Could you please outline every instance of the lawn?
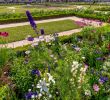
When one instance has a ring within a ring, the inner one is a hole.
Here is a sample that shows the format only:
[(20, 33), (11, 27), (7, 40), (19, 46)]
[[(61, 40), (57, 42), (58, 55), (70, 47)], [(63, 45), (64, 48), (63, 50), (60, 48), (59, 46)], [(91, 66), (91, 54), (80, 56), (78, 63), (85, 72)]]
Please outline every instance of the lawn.
[[(31, 27), (30, 25), (24, 25), (26, 26), (21, 26), (12, 28), (0, 29), (0, 32), (4, 31), (2, 32), (8, 32), (9, 34), (10, 35), (6, 38), (0, 38), (0, 43), (5, 43), (3, 42), (7, 43), (5, 42), (11, 42), (25, 39), (27, 35), (30, 35), (35, 37), (36, 35), (34, 31)], [(64, 31), (70, 30), (78, 28), (79, 28), (81, 27), (77, 25), (74, 21), (70, 20), (65, 20), (61, 21), (57, 21), (45, 23), (38, 24), (37, 27), (38, 25), (38, 31), (41, 27), (42, 28), (44, 29), (46, 34), (51, 34)]]
[[(72, 8), (70, 6), (67, 7), (66, 5), (62, 7), (58, 6), (59, 7), (55, 6), (57, 7), (53, 6), (49, 5), (51, 6), (47, 5), (49, 6), (42, 5), (33, 5), (29, 6), (25, 5), (15, 5), (11, 6), (0, 6), (0, 13), (25, 13), (26, 10), (30, 10), (31, 12), (35, 12), (37, 10), (50, 10), (63, 9)], [(73, 9), (75, 7), (72, 6)]]

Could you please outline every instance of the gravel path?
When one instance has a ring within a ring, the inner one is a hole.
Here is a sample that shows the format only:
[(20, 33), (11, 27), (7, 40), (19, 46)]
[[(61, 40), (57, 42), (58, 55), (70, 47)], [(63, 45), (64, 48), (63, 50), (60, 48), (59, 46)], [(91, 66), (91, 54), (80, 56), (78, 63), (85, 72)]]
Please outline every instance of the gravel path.
[[(38, 24), (39, 23), (43, 23), (55, 21), (68, 20), (68, 19), (78, 21), (76, 20), (80, 20), (82, 19), (74, 16), (72, 17), (66, 17), (62, 18), (48, 19), (44, 20), (34, 21)], [(21, 22), (23, 23), (18, 23), (6, 24), (0, 25), (0, 29), (5, 28), (15, 27), (20, 26), (29, 25), (29, 22)]]
[[(30, 42), (31, 41), (23, 40), (14, 42), (6, 44), (1, 44), (0, 47), (1, 48), (5, 47), (10, 48), (22, 47), (23, 46), (35, 43), (39, 41), (44, 41), (44, 39), (40, 38), (34, 38), (34, 41)], [(73, 29), (75, 30), (66, 31), (58, 33), (58, 36), (66, 36), (70, 35), (74, 33), (80, 32), (82, 29)], [(52, 39), (50, 35), (46, 35), (45, 37), (44, 35), (45, 40), (52, 40), (53, 38)]]

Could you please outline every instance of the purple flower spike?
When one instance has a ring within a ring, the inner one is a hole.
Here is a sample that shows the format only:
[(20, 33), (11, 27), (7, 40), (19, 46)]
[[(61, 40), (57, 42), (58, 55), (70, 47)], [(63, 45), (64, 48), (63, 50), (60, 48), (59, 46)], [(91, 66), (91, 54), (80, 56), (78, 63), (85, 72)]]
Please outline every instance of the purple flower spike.
[(36, 69), (34, 70), (32, 70), (32, 74), (36, 75), (36, 73), (39, 77), (40, 75), (40, 71)]
[(41, 35), (44, 35), (45, 33), (44, 29), (40, 29)]
[(32, 37), (28, 37), (27, 40), (29, 41), (33, 41), (35, 39)]
[(34, 30), (37, 28), (35, 27), (37, 27), (35, 22), (34, 21), (33, 17), (32, 17), (30, 12), (28, 11), (26, 11), (26, 14), (30, 23)]

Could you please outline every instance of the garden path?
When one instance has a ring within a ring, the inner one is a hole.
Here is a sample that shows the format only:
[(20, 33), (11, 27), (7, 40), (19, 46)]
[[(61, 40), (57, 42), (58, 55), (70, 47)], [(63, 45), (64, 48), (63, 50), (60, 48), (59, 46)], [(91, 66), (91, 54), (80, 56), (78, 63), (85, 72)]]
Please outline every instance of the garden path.
[[(9, 48), (13, 48), (20, 47), (31, 44), (36, 43), (39, 41), (44, 41), (44, 39), (40, 38), (34, 38), (34, 41), (31, 42), (27, 40), (23, 40), (10, 43), (6, 44), (0, 44), (0, 48), (6, 47)], [(76, 29), (62, 32), (58, 33), (58, 36), (66, 36), (70, 35), (74, 33), (80, 32), (82, 29), (80, 28), (81, 29)], [(54, 39), (49, 35), (45, 35), (47, 36), (44, 36), (45, 40), (49, 42), (49, 40), (50, 40)]]
[[(55, 21), (68, 20), (68, 19), (76, 21), (81, 21), (83, 19), (75, 16), (71, 16), (73, 17), (65, 17), (61, 18), (49, 19), (44, 20), (34, 21), (38, 24), (39, 23), (43, 23)], [(29, 22), (21, 22), (23, 23), (18, 23), (6, 24), (0, 25), (0, 29), (7, 28), (20, 26), (29, 25)], [(94, 22), (93, 22), (95, 26), (96, 24), (95, 20)]]

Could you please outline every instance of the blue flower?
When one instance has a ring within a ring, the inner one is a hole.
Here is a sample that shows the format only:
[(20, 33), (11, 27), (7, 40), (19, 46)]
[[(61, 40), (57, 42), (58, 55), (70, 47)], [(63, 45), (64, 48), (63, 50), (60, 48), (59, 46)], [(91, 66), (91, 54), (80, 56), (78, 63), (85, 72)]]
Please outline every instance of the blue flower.
[(107, 81), (108, 81), (108, 77), (103, 77), (101, 76), (99, 80), (99, 82), (104, 83)]
[(32, 37), (28, 37), (27, 40), (29, 41), (33, 41), (35, 39)]
[(95, 59), (99, 61), (104, 61), (106, 59), (102, 57), (98, 57), (98, 58)]
[(32, 97), (32, 95), (37, 96), (38, 95), (37, 92), (30, 92), (32, 91), (28, 92), (25, 96), (26, 99), (31, 99)]
[(40, 71), (36, 69), (34, 69), (34, 71), (33, 69), (31, 73), (35, 75), (36, 73), (39, 77), (40, 75)]
[(26, 14), (30, 23), (34, 30), (37, 28), (35, 27), (37, 27), (35, 22), (34, 21), (33, 17), (32, 17), (30, 12), (28, 11), (26, 11)]
[(41, 35), (44, 35), (45, 33), (44, 29), (40, 29)]

